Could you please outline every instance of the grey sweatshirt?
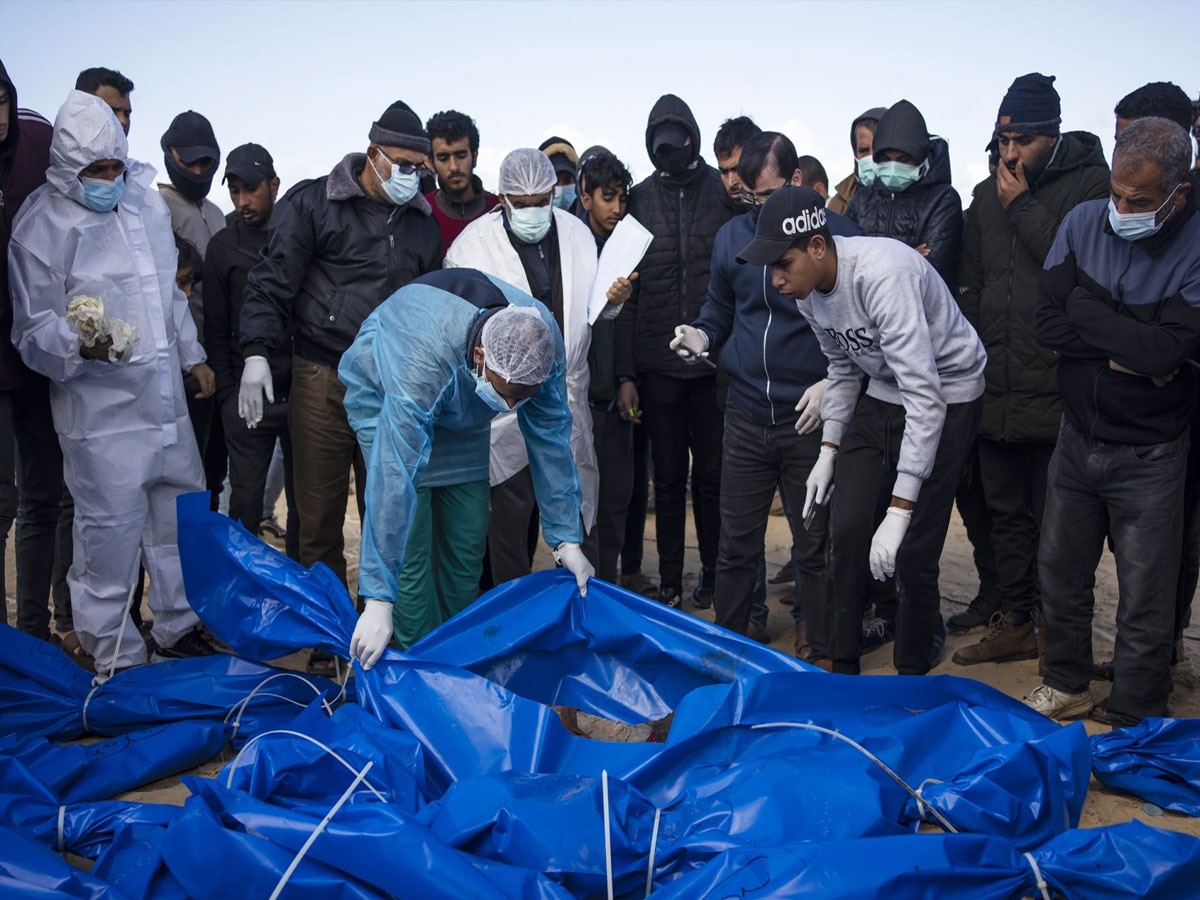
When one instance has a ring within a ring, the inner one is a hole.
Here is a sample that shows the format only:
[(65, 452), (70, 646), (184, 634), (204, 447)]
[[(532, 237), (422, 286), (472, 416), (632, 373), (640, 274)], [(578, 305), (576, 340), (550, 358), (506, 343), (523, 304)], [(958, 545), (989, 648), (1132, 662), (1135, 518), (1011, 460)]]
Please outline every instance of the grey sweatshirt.
[(865, 374), (870, 379), (866, 393), (879, 400), (904, 407), (906, 416), (893, 495), (915, 502), (933, 466), (948, 404), (968, 403), (983, 395), (986, 352), (937, 271), (917, 251), (890, 237), (834, 237), (839, 266), (836, 285), (828, 295), (817, 291), (797, 302), (829, 360), (828, 381), (822, 408), (824, 441), (838, 446), (853, 416)]

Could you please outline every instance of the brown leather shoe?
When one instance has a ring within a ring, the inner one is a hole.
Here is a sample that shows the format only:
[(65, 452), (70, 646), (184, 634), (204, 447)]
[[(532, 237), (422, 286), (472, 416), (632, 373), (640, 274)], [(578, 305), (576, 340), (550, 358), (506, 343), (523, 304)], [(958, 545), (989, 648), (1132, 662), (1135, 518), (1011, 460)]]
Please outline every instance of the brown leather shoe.
[(766, 629), (751, 624), (747, 626), (746, 637), (751, 640), (761, 643), (768, 644), (769, 642)]
[(1021, 625), (1013, 624), (1011, 613), (996, 613), (992, 618), (988, 630), (978, 643), (958, 649), (952, 657), (954, 663), (961, 665), (971, 665), (989, 662), (998, 663), (1038, 658), (1038, 647), (1033, 619)]
[(815, 660), (809, 660), (810, 663), (816, 667), (826, 672), (833, 673), (833, 661), (829, 659), (819, 659)]

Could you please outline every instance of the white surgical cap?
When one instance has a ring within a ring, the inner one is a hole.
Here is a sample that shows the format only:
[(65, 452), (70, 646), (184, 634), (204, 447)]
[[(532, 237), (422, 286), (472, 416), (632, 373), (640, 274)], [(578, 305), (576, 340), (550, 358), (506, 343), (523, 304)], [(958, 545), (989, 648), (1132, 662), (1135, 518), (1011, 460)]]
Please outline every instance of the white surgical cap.
[(485, 365), (502, 378), (513, 384), (536, 385), (546, 380), (553, 369), (555, 360), (555, 345), (551, 331), (535, 308), (510, 306), (494, 314), (485, 322), (481, 335), (481, 343), (485, 357)]
[(529, 196), (549, 193), (553, 190), (557, 180), (557, 176), (553, 166), (546, 154), (539, 150), (531, 148), (520, 148), (509, 153), (503, 160), (500, 166), (498, 180), (498, 191), (503, 194), (522, 196)]

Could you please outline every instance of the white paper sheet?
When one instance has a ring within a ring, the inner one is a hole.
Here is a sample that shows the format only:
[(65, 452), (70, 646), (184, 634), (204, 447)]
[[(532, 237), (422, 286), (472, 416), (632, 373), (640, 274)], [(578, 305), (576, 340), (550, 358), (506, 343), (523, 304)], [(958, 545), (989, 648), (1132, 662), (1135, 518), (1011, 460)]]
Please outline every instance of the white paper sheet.
[(588, 322), (593, 325), (607, 305), (607, 293), (617, 278), (629, 276), (639, 265), (653, 239), (653, 235), (637, 220), (627, 215), (616, 226), (605, 244), (598, 261), (597, 273), (590, 290), (588, 300)]

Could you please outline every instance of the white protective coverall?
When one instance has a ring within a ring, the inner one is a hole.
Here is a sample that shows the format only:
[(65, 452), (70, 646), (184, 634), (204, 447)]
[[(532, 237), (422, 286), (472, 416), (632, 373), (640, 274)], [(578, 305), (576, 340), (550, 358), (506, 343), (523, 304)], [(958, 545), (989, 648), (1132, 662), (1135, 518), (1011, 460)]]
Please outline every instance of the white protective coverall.
[[(52, 414), (64, 454), (64, 477), (75, 503), (73, 563), (68, 573), (75, 627), (84, 649), (95, 657), (99, 672), (146, 662), (146, 647), (133, 625), (121, 617), (141, 560), (150, 576), (149, 604), (154, 613), (153, 638), (160, 647), (169, 647), (200, 621), (186, 601), (176, 537), (176, 496), (204, 488), (203, 470), (187, 413), (181, 374), (205, 360), (184, 294), (174, 285), (177, 255), (166, 205), (153, 186), (155, 169), (127, 158), (127, 141), (108, 105), (94, 95), (72, 90), (56, 117), (46, 184), (30, 196), (15, 219), (10, 245), (10, 284), (14, 311), (13, 342), (27, 365), (50, 379)], [(103, 298), (107, 316), (135, 325), (139, 336), (122, 360), (114, 363), (82, 358), (78, 336), (65, 317), (68, 301), (79, 294)], [(97, 213), (85, 206), (79, 171), (103, 158), (125, 160), (125, 193), (114, 211)], [(122, 626), (119, 657), (113, 657)]]
[[(571, 446), (582, 494), (581, 513), (585, 530), (590, 532), (595, 520), (599, 478), (592, 433), (592, 420), (588, 401), (590, 328), (587, 318), (587, 297), (596, 273), (597, 257), (595, 241), (588, 227), (569, 213), (555, 208), (553, 212), (559, 241), (559, 255), (563, 286), (563, 335), (566, 348), (568, 404), (573, 420)], [(463, 267), (474, 268), (494, 276), (529, 294), (531, 290), (523, 265), (505, 230), (500, 207), (496, 207), (466, 227), (446, 253), (443, 265), (447, 268)], [(525, 441), (518, 425), (516, 412), (500, 414), (492, 421), (491, 436), (490, 482), (493, 487), (509, 479), (529, 464)]]

